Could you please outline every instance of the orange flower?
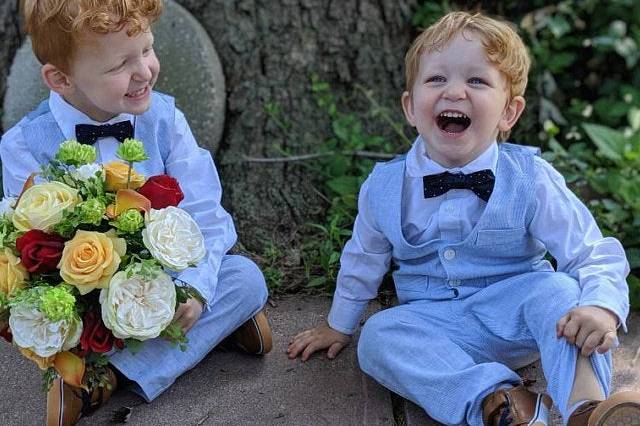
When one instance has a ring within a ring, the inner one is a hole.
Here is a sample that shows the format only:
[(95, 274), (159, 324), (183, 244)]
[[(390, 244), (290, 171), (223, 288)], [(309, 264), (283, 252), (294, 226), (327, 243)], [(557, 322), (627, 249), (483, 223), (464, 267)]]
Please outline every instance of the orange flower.
[(114, 229), (104, 233), (79, 230), (71, 241), (66, 241), (61, 260), (58, 265), (62, 279), (66, 282), (78, 288), (79, 293), (84, 295), (96, 288), (107, 288), (110, 280), (119, 267), (121, 258), (126, 252), (126, 243), (124, 239), (116, 237)]
[(4, 250), (0, 251), (0, 292), (4, 293), (5, 295), (10, 296), (16, 291), (25, 287), (25, 281), (29, 279), (29, 274), (19, 258), (13, 255), (10, 249), (4, 247)]
[[(127, 189), (127, 182), (129, 170), (129, 165), (126, 163), (118, 161), (114, 161), (103, 165), (105, 173), (105, 184), (106, 190), (114, 192), (120, 189)], [(145, 182), (145, 177), (132, 169), (130, 178), (129, 189), (136, 189), (142, 186)]]
[(30, 349), (24, 348), (18, 346), (19, 351), (28, 359), (35, 362), (42, 371), (47, 370), (48, 368), (53, 366), (57, 355), (55, 355), (48, 357), (42, 357), (36, 354), (32, 351)]

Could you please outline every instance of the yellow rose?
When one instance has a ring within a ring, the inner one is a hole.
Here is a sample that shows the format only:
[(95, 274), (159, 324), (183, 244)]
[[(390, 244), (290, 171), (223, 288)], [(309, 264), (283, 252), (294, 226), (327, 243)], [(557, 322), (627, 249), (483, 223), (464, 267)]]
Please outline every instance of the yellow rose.
[(30, 277), (28, 272), (18, 257), (14, 256), (10, 249), (4, 247), (4, 251), (0, 251), (0, 292), (1, 292), (9, 296), (17, 290), (25, 287), (25, 282)]
[(36, 354), (31, 350), (26, 348), (18, 347), (19, 351), (28, 359), (35, 362), (41, 370), (46, 371), (49, 367), (53, 367), (56, 355), (48, 357), (42, 357)]
[[(115, 192), (119, 189), (127, 189), (127, 181), (129, 169), (129, 165), (126, 163), (115, 161), (103, 165), (105, 173), (105, 184), (106, 190)], [(136, 189), (142, 186), (145, 181), (145, 177), (132, 169), (131, 174), (129, 189)]]
[(47, 232), (62, 219), (64, 210), (71, 209), (81, 201), (77, 190), (57, 181), (32, 186), (22, 194), (15, 208), (12, 220), (15, 227), (21, 231), (27, 231), (31, 229), (38, 229)]
[(107, 288), (111, 278), (118, 268), (122, 257), (126, 252), (126, 243), (124, 239), (116, 237), (114, 229), (104, 233), (78, 230), (72, 240), (66, 242), (63, 251), (61, 260), (57, 266), (60, 270), (60, 275), (64, 281), (78, 288), (80, 294), (84, 295), (96, 288)]

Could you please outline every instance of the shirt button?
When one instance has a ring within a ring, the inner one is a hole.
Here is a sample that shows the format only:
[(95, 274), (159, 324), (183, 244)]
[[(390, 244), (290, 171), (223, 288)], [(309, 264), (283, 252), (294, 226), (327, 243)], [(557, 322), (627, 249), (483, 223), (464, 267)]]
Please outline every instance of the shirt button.
[(461, 280), (449, 280), (449, 284), (450, 286), (454, 286), (454, 287), (459, 285), (461, 284)]
[(448, 249), (444, 251), (444, 256), (446, 260), (452, 260), (455, 258), (456, 254), (456, 252), (452, 249)]

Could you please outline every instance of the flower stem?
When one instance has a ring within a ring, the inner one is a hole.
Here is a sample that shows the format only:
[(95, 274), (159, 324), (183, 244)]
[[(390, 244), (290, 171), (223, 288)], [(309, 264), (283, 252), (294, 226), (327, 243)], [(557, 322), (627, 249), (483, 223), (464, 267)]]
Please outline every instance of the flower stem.
[(129, 162), (129, 166), (127, 179), (127, 183), (126, 187), (128, 190), (130, 186), (130, 182), (132, 170), (133, 162)]

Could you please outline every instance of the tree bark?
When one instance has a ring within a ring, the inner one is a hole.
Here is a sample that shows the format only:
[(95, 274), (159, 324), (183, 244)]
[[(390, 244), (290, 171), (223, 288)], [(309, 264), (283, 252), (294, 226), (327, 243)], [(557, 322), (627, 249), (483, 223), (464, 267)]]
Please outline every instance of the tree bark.
[[(6, 90), (6, 81), (14, 55), (22, 40), (20, 30), (18, 8), (18, 0), (0, 1), (0, 100), (4, 99), (4, 95)], [(7, 129), (3, 130), (0, 125), (0, 133)]]
[[(180, 0), (201, 22), (211, 37), (221, 59), (226, 78), (227, 106), (225, 132), (216, 160), (222, 180), (224, 195), (223, 203), (234, 217), (241, 241), (247, 248), (258, 251), (269, 241), (287, 241), (300, 226), (310, 221), (321, 221), (327, 205), (312, 187), (318, 184), (318, 176), (299, 163), (242, 163), (242, 157), (280, 157), (284, 151), (293, 154), (311, 154), (319, 151), (331, 132), (328, 114), (318, 108), (311, 90), (310, 76), (315, 73), (324, 81), (330, 83), (336, 96), (352, 97), (344, 106), (350, 112), (366, 112), (370, 106), (362, 97), (353, 97), (353, 85), (359, 83), (374, 90), (376, 98), (393, 111), (395, 119), (402, 120), (399, 100), (403, 87), (403, 58), (411, 37), (411, 15), (415, 0), (353, 0), (349, 1), (327, 0)], [(270, 120), (264, 109), (267, 104), (277, 104), (283, 121), (290, 127), (285, 131)], [(370, 131), (392, 133), (379, 123), (367, 123)]]

